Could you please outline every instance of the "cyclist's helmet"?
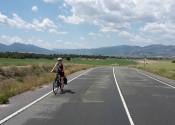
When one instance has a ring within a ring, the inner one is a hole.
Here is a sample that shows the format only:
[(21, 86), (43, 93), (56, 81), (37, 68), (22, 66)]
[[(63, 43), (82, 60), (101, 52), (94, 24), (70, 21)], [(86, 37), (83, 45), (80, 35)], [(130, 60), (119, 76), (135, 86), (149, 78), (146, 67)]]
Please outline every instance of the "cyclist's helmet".
[(60, 57), (56, 59), (58, 60), (56, 61), (62, 61), (62, 58)]

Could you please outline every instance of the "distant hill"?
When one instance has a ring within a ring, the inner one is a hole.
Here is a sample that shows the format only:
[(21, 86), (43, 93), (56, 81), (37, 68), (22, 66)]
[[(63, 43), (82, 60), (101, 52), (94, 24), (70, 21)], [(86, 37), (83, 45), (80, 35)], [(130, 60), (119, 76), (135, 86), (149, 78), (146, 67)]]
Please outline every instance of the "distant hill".
[(106, 47), (91, 49), (56, 49), (50, 50), (42, 48), (33, 45), (27, 44), (29, 45), (19, 43), (15, 43), (11, 45), (5, 45), (0, 43), (0, 52), (24, 52), (42, 54), (72, 54), (91, 55), (98, 55), (117, 56), (136, 56), (134, 57), (145, 56), (143, 55), (158, 57), (158, 56), (171, 57), (175, 57), (175, 45), (167, 45), (169, 46), (159, 44), (151, 45), (143, 47), (137, 46), (122, 45), (120, 46)]
[(31, 53), (46, 54), (52, 54), (53, 52), (53, 51), (46, 49), (42, 48), (29, 44), (13, 43), (15, 44), (8, 45), (0, 44), (0, 52), (26, 52)]
[(58, 53), (65, 54), (78, 54), (95, 55), (102, 55), (119, 56), (135, 56), (135, 57), (147, 55), (148, 56), (158, 56), (171, 57), (175, 57), (175, 45), (169, 45), (169, 46), (157, 44), (155, 45), (151, 45), (143, 47), (137, 46), (133, 46), (125, 45), (109, 47), (105, 47), (93, 49), (54, 49), (52, 50)]

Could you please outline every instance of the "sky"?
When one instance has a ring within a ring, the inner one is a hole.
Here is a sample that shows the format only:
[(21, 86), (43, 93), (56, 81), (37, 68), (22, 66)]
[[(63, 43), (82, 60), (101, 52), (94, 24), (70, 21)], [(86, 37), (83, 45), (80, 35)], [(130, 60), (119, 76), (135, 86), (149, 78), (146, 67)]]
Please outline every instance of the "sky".
[(113, 46), (124, 45), (141, 46), (145, 46), (153, 44), (175, 45), (175, 0), (0, 0), (0, 43), (8, 45), (15, 43), (32, 44), (43, 48), (52, 49), (68, 49), (91, 48), (95, 48)]

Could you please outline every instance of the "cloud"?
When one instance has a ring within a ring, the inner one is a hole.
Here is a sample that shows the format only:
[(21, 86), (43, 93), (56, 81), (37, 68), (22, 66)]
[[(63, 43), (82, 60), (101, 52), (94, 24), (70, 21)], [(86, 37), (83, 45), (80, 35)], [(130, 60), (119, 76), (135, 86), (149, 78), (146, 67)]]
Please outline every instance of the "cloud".
[(96, 33), (90, 32), (89, 35), (95, 37), (103, 37), (103, 35), (99, 33), (98, 34)]
[(56, 40), (56, 42), (62, 42), (62, 40)]
[(57, 27), (54, 23), (54, 22), (47, 18), (46, 18), (41, 22), (38, 21), (40, 20), (34, 19), (33, 23), (36, 27), (40, 29), (53, 28), (57, 28)]
[(84, 37), (80, 37), (81, 41), (82, 40), (86, 39)]
[(85, 45), (81, 43), (71, 42), (68, 41), (64, 43), (65, 45), (64, 49), (65, 48), (73, 48), (86, 47)]
[(42, 0), (46, 3), (53, 3), (59, 1), (57, 0)]
[(17, 43), (15, 42), (20, 43), (24, 43), (24, 40), (20, 38), (17, 36), (13, 37), (4, 35), (1, 35), (0, 38), (1, 42), (8, 45), (13, 43)]
[(73, 42), (60, 40), (56, 40), (53, 44), (54, 46), (51, 47), (53, 48), (66, 49), (74, 49), (85, 48), (89, 47), (89, 46), (82, 43)]
[(37, 6), (33, 6), (32, 9), (33, 12), (38, 12), (38, 7)]
[(58, 28), (57, 27), (54, 22), (47, 18), (43, 19), (40, 23), (40, 21), (36, 19), (33, 20), (33, 23), (29, 23), (25, 21), (20, 17), (16, 14), (13, 14), (13, 18), (11, 19), (4, 15), (0, 13), (0, 25), (1, 23), (7, 25), (21, 29), (33, 29), (39, 31), (50, 29), (56, 28), (54, 29)]
[(58, 32), (58, 31), (54, 29), (50, 29), (49, 32), (49, 33), (54, 34), (59, 34), (57, 35), (62, 34), (68, 34), (68, 32)]
[[(127, 29), (131, 29), (132, 25), (132, 24), (145, 23), (149, 23), (165, 21), (167, 20), (174, 21), (174, 15), (175, 14), (171, 13), (175, 11), (174, 7), (175, 3), (175, 1), (173, 0), (142, 0), (65, 0), (65, 2), (73, 8), (71, 10), (72, 16), (64, 16), (60, 15), (59, 18), (64, 20), (66, 23), (79, 24), (84, 23), (88, 23), (96, 25), (100, 27), (100, 31), (105, 33), (108, 32), (117, 32), (122, 31)], [(73, 20), (77, 20), (78, 21), (73, 21)]]
[(67, 4), (65, 3), (62, 4), (64, 5), (62, 6), (67, 7)]
[[(128, 12), (127, 16), (126, 17), (123, 13), (122, 15), (122, 10), (124, 11), (128, 10), (127, 6), (129, 6), (130, 6), (131, 2), (127, 2), (127, 0), (123, 5), (123, 9), (122, 7), (121, 2), (117, 2), (113, 0), (104, 0), (100, 1), (90, 0), (65, 0), (71, 7), (72, 5), (72, 16), (65, 17), (65, 16), (60, 19), (63, 19), (65, 22), (70, 23), (72, 22), (66, 20), (69, 19), (76, 17), (77, 18), (79, 18), (83, 21), (81, 22), (85, 22), (99, 26), (101, 27), (100, 31), (105, 33), (106, 32), (117, 32), (121, 29), (126, 29), (130, 28), (130, 22), (127, 21), (132, 17), (128, 15), (132, 14)], [(116, 6), (114, 5), (118, 5), (118, 10), (115, 10)], [(126, 4), (127, 5), (126, 7), (124, 6)], [(79, 24), (81, 23), (77, 23), (75, 24)]]
[(72, 16), (65, 17), (64, 15), (59, 15), (58, 18), (63, 19), (66, 23), (77, 24), (77, 25), (83, 23), (84, 21), (84, 19), (80, 18), (79, 17), (74, 15)]
[(72, 45), (72, 43), (67, 41), (66, 43), (65, 41), (65, 45)]
[(35, 26), (32, 24), (28, 23), (25, 21), (21, 19), (22, 18), (17, 15), (18, 14), (13, 14), (13, 18), (11, 19), (4, 15), (3, 16), (0, 12), (0, 23), (9, 25), (20, 29), (32, 29), (33, 28), (34, 30)]
[(1, 11), (0, 13), (0, 23), (5, 23), (8, 18), (7, 17), (7, 16), (1, 14)]
[(165, 23), (150, 23), (146, 24), (143, 28), (139, 28), (142, 30), (140, 31), (147, 32), (158, 34), (165, 34), (167, 33), (170, 34), (168, 33), (173, 34), (171, 33), (175, 34), (175, 26), (172, 26), (175, 24)]
[(32, 38), (31, 38), (27, 40), (25, 40), (26, 43), (24, 44), (28, 43), (26, 44), (32, 44), (36, 46), (44, 48), (51, 49), (53, 48), (53, 44), (52, 46), (51, 43), (47, 41), (45, 41), (41, 39), (39, 39), (35, 37), (34, 37)]
[(150, 39), (145, 39), (140, 36), (141, 35), (137, 35), (124, 31), (121, 32), (117, 35), (120, 37), (122, 37), (128, 39), (130, 41), (138, 43), (146, 44), (150, 44), (155, 43)]
[(72, 43), (76, 46), (84, 46), (84, 44), (80, 43), (74, 43), (76, 42)]
[(145, 25), (146, 26), (140, 28), (140, 31), (144, 32), (142, 33), (147, 33), (157, 41), (159, 41), (159, 43), (165, 44), (163, 43), (167, 42), (165, 43), (170, 44), (174, 43), (175, 35), (175, 23), (172, 23), (168, 22), (166, 23), (149, 23)]

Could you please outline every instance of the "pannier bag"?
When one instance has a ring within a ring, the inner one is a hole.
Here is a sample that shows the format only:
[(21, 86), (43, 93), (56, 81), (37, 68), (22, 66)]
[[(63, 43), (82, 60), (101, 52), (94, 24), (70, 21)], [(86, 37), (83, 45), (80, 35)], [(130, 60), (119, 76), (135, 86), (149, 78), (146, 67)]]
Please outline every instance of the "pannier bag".
[(64, 83), (66, 86), (67, 82), (67, 79), (64, 75)]

